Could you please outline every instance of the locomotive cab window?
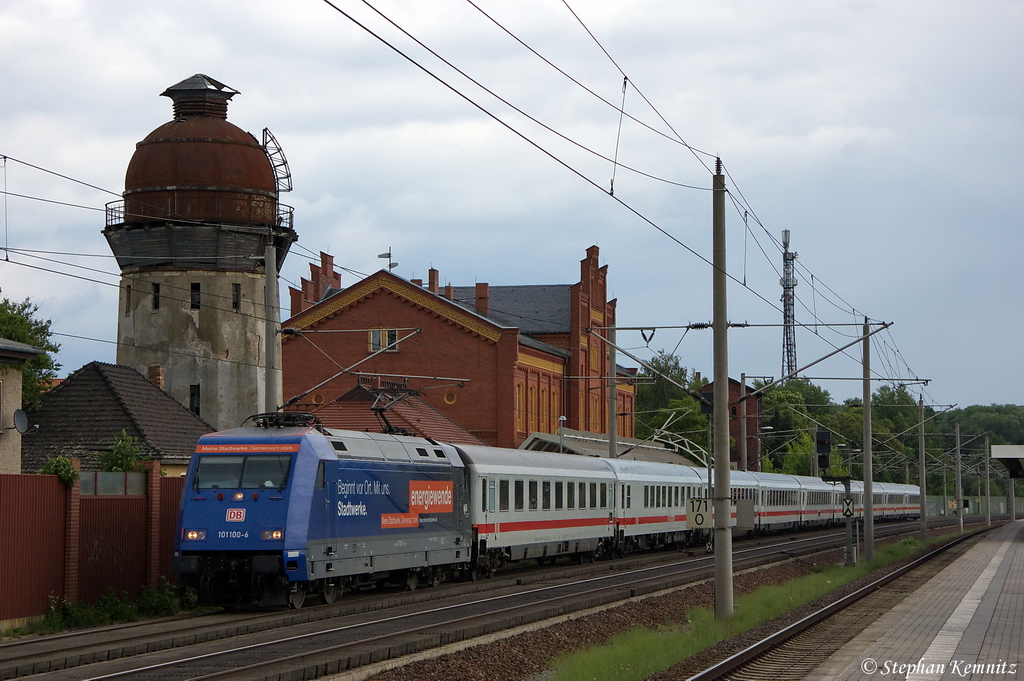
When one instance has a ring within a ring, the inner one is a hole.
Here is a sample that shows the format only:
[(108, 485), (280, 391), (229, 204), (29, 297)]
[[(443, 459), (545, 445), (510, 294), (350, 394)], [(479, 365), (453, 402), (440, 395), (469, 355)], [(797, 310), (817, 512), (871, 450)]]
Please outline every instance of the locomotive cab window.
[(237, 456), (203, 456), (199, 458), (193, 485), (195, 489), (282, 489), (286, 486), (291, 462), (291, 455), (239, 455)]

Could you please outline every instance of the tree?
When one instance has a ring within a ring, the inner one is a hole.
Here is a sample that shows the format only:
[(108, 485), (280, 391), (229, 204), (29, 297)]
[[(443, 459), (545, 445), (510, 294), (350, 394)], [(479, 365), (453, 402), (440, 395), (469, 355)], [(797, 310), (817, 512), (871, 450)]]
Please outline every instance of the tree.
[[(707, 420), (700, 412), (699, 401), (693, 397), (706, 382), (682, 366), (679, 357), (660, 350), (649, 362), (651, 369), (644, 367), (639, 374), (640, 380), (635, 401), (636, 421), (636, 430), (638, 438), (647, 438), (661, 427), (670, 413), (663, 410), (672, 409), (679, 411), (691, 410), (676, 427), (670, 428), (675, 432), (681, 432), (679, 428), (689, 431), (706, 427)], [(682, 384), (687, 389), (681, 388), (674, 383)]]
[(56, 377), (61, 365), (52, 358), (60, 349), (60, 345), (51, 340), (52, 333), (50, 329), (51, 321), (37, 318), (38, 307), (27, 298), (19, 304), (5, 298), (0, 303), (0, 337), (33, 346), (45, 352), (22, 364), (22, 405), (27, 411), (39, 407), (41, 396), (49, 386), (50, 381)]
[(101, 456), (101, 467), (104, 472), (138, 472), (138, 465), (140, 461), (147, 461), (149, 457), (142, 455), (138, 438), (128, 434), (125, 429), (122, 429), (120, 436), (115, 440), (110, 450), (105, 452)]

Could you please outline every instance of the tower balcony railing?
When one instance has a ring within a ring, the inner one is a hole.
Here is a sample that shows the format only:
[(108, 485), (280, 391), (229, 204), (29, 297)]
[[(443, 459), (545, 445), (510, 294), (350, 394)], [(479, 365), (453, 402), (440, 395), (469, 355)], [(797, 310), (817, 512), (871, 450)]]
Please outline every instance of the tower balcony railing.
[[(157, 199), (147, 199), (146, 204), (133, 199), (133, 213), (128, 213), (125, 200), (117, 200), (106, 204), (106, 227), (112, 227), (129, 222), (158, 220), (213, 225), (233, 222), (267, 224), (267, 202), (253, 199), (265, 197), (236, 197), (215, 196), (205, 197), (200, 201), (193, 199), (188, 202), (188, 206), (182, 206), (177, 197), (161, 197)], [(274, 202), (275, 227), (293, 230), (294, 207)]]

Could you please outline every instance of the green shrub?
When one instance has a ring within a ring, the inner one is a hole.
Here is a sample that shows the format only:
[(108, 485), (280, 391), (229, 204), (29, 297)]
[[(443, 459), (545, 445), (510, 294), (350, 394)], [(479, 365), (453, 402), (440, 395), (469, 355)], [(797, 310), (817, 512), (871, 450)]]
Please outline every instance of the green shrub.
[[(94, 627), (115, 623), (137, 621), (141, 619), (174, 615), (181, 610), (174, 588), (161, 576), (155, 589), (144, 588), (138, 597), (134, 599), (124, 592), (119, 595), (111, 588), (93, 604), (71, 602), (51, 596), (47, 611), (42, 621), (17, 632), (51, 633), (62, 630)], [(182, 595), (186, 610), (194, 609), (196, 599), (191, 590), (183, 590)]]
[[(157, 617), (173, 615), (180, 609), (174, 590), (163, 576), (160, 575), (157, 589), (144, 588), (137, 600), (137, 613), (143, 617)], [(182, 601), (186, 600), (183, 593)]]
[(79, 479), (79, 473), (75, 468), (70, 458), (60, 455), (50, 459), (39, 472), (42, 474), (50, 474), (57, 475), (64, 484), (71, 488)]
[(101, 454), (101, 469), (106, 472), (123, 472), (127, 473), (138, 472), (139, 462), (150, 459), (141, 453), (141, 448), (138, 438), (128, 434), (123, 428), (120, 435), (113, 443), (110, 450)]

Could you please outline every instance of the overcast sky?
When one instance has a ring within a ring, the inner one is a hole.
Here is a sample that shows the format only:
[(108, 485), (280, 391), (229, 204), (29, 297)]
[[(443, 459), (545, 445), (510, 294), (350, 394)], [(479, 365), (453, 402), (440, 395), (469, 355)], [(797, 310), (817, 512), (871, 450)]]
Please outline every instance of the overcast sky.
[[(297, 283), (318, 251), (334, 254), (347, 286), (383, 265), (377, 255), (392, 248), (398, 276), (424, 279), (432, 266), (452, 285), (575, 283), (587, 246), (599, 245), (622, 326), (666, 327), (711, 321), (711, 182), (716, 154), (729, 172), (729, 317), (734, 323), (781, 324), (781, 231), (788, 228), (798, 257), (796, 321), (819, 326), (797, 329), (798, 365), (809, 363), (853, 339), (855, 326), (827, 327), (870, 319), (895, 324), (875, 337), (872, 354), (876, 377), (932, 381), (909, 389), (931, 405), (1022, 403), (1021, 217), (1014, 198), (1024, 188), (1024, 5), (1018, 2), (925, 0), (826, 2), (808, 0), (696, 2), (493, 0), (379, 0), (378, 11), (499, 97), (576, 143), (555, 136), (452, 70), (361, 2), (338, 0), (335, 5), (403, 52), (408, 60), (321, 0), (184, 0), (179, 2), (0, 0), (0, 155), (4, 155), (1, 226), (10, 261), (0, 263), (2, 295), (18, 301), (29, 295), (60, 335), (62, 376), (92, 360), (114, 361), (118, 270), (103, 237), (103, 205), (117, 197), (26, 166), (25, 162), (118, 194), (136, 143), (172, 116), (163, 89), (198, 72), (240, 91), (229, 105), (228, 120), (256, 135), (270, 127), (289, 161), (296, 188), (281, 201), (294, 206), (299, 241), (281, 271), (287, 283)], [(730, 337), (730, 375), (779, 376), (783, 365), (781, 327), (734, 329)], [(659, 349), (677, 352), (685, 366), (712, 375), (711, 331), (659, 329), (648, 345), (638, 332), (619, 332), (619, 342), (644, 357)], [(858, 348), (807, 370), (810, 377), (861, 377)], [(862, 394), (859, 382), (821, 381), (837, 401)], [(89, 208), (50, 204), (9, 194), (43, 198)]]

